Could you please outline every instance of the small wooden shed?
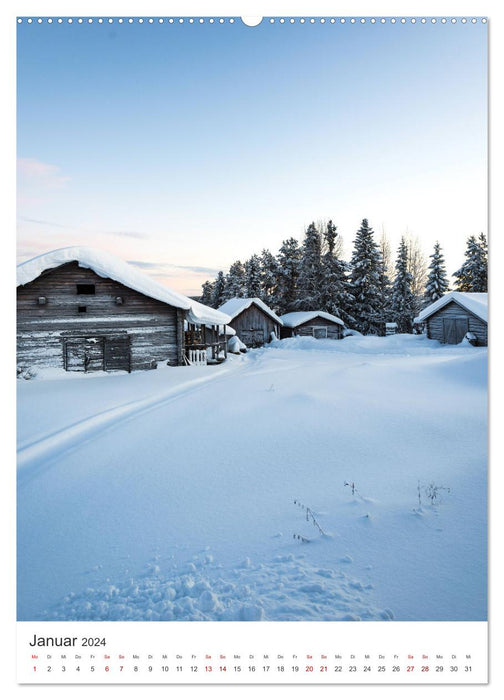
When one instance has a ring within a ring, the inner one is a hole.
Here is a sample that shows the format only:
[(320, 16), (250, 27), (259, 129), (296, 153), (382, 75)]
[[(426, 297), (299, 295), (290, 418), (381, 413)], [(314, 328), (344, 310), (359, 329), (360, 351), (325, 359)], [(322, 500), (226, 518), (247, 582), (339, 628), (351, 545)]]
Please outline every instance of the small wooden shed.
[(445, 344), (458, 344), (467, 336), (473, 345), (488, 346), (488, 293), (450, 292), (425, 308), (414, 320), (414, 324), (425, 324), (428, 338), (437, 340)]
[(183, 325), (197, 333), (199, 329), (210, 327), (212, 336), (210, 346), (212, 357), (225, 355), (226, 347), (219, 339), (219, 330), (223, 329), (230, 317), (167, 288), (118, 258), (107, 253), (86, 247), (69, 247), (47, 253), (20, 264), (17, 269), (17, 364), (19, 373), (34, 367), (51, 367), (83, 372), (102, 370), (132, 370), (153, 368), (159, 363), (174, 365), (186, 364), (192, 336)]
[(280, 339), (280, 330), (283, 324), (280, 318), (259, 298), (232, 298), (224, 303), (218, 310), (231, 317), (230, 325), (243, 343), (250, 348), (259, 347), (271, 341), (273, 334)]
[(281, 332), (281, 337), (286, 338), (297, 336), (311, 336), (315, 338), (322, 339), (326, 338), (333, 339), (341, 339), (343, 335), (344, 324), (342, 320), (335, 316), (326, 312), (320, 311), (300, 311), (284, 314), (281, 318), (283, 325)]

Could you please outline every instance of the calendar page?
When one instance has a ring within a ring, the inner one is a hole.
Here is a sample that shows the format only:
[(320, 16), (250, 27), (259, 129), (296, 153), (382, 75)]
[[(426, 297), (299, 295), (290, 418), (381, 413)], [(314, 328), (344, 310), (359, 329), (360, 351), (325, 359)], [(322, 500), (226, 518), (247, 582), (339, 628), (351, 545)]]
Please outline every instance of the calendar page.
[(248, 16), (230, 13), (150, 14), (127, 6), (99, 14), (20, 13), (14, 19), (17, 50), (17, 502), (17, 681), (20, 686), (71, 685), (484, 685), (488, 680), (487, 518), (488, 426), (488, 227), (487, 223), (488, 17), (477, 14), (420, 15), (295, 13)]

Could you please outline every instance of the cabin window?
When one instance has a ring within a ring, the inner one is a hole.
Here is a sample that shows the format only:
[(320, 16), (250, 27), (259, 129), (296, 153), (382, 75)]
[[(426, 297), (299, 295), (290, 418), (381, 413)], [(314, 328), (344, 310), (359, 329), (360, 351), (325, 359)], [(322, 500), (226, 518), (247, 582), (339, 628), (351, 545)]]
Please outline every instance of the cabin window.
[(95, 284), (77, 284), (77, 294), (80, 295), (94, 295), (95, 293)]
[(115, 301), (116, 305), (122, 305), (123, 303), (123, 298), (121, 296), (117, 296), (116, 298), (115, 296)]
[(38, 305), (45, 305), (47, 302), (47, 298), (43, 296), (39, 296), (37, 301)]
[(79, 305), (78, 308), (78, 312), (81, 313), (86, 313), (87, 311), (87, 306)]

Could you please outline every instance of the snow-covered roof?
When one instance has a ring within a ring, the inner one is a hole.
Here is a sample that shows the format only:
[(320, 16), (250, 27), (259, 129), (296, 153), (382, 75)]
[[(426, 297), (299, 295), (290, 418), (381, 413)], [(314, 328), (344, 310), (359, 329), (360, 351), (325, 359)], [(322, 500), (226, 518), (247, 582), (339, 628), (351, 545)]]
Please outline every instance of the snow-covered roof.
[(132, 289), (149, 297), (186, 311), (188, 320), (192, 323), (218, 325), (227, 324), (231, 319), (226, 313), (215, 310), (174, 291), (159, 283), (135, 268), (131, 265), (107, 252), (84, 246), (73, 246), (55, 250), (38, 256), (22, 263), (17, 266), (17, 286), (24, 285), (39, 277), (45, 270), (51, 269), (70, 262), (77, 262), (80, 267), (91, 269), (99, 276), (112, 279)]
[(264, 313), (271, 317), (274, 321), (280, 325), (283, 325), (282, 321), (260, 298), (232, 298), (219, 307), (219, 311), (229, 315), (233, 319), (253, 304), (257, 305)]
[(451, 302), (455, 302), (485, 322), (488, 322), (488, 293), (462, 292), (450, 292), (442, 297), (425, 308), (421, 312), (414, 320), (415, 323), (420, 323), (424, 321), (433, 314)]
[(291, 312), (281, 316), (284, 327), (295, 328), (316, 318), (319, 317), (337, 324), (344, 326), (343, 321), (339, 318), (326, 312), (320, 311), (300, 311), (298, 312)]

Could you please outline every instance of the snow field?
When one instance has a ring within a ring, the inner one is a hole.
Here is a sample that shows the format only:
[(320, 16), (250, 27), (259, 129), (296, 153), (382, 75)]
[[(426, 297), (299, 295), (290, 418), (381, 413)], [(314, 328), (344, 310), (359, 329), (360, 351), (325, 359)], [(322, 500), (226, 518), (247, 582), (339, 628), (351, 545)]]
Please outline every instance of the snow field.
[[(216, 367), (174, 368), (123, 375), (19, 382), (19, 431), (21, 459), (18, 504), (18, 619), (115, 619), (306, 620), (347, 619), (460, 620), (486, 619), (486, 348), (445, 347), (419, 336), (353, 337), (340, 341), (282, 340)], [(432, 506), (423, 490), (431, 482), (448, 488)], [(295, 499), (310, 508), (326, 536), (322, 536)], [(422, 505), (418, 503), (417, 484), (422, 486)], [(354, 495), (344, 482), (355, 482)]]

